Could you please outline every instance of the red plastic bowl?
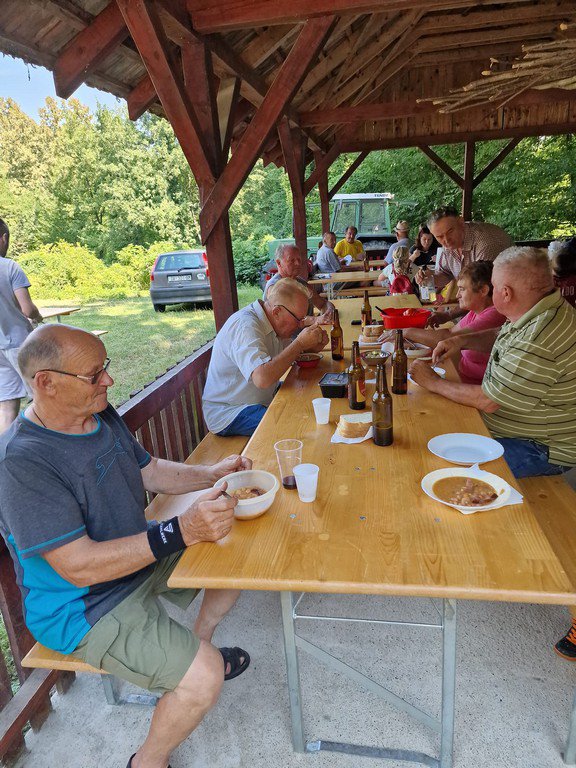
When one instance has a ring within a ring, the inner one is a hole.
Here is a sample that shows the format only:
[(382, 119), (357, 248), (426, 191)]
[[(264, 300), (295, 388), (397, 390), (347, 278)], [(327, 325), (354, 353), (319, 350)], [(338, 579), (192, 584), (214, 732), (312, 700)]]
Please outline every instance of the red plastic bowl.
[[(428, 309), (405, 308), (390, 308), (381, 313), (384, 326), (387, 329), (410, 328), (424, 328), (428, 319), (432, 313)], [(411, 314), (406, 315), (407, 311)]]
[(315, 368), (319, 363), (322, 358), (322, 355), (317, 353), (305, 353), (296, 358), (296, 364), (301, 368)]

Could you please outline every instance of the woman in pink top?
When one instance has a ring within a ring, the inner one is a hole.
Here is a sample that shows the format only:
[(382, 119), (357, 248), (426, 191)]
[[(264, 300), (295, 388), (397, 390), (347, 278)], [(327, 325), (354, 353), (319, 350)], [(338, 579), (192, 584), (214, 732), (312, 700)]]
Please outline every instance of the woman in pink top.
[[(461, 309), (468, 311), (455, 326), (449, 329), (421, 329), (409, 328), (404, 331), (404, 338), (434, 348), (439, 341), (451, 335), (474, 332), (491, 328), (500, 328), (507, 318), (496, 311), (492, 302), (492, 287), (491, 280), (493, 264), (487, 261), (478, 261), (471, 263), (462, 269), (457, 281), (458, 289), (457, 298)], [(462, 350), (458, 370), (462, 381), (466, 383), (481, 384), (489, 357), (489, 353), (482, 353), (471, 350)], [(381, 341), (388, 341), (390, 334), (386, 333), (381, 337)]]

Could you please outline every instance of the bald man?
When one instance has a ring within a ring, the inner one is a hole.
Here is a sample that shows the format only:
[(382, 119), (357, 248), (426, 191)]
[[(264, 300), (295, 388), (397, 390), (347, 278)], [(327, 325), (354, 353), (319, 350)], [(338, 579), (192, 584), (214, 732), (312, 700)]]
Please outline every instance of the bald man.
[(203, 413), (207, 425), (212, 432), (221, 435), (251, 435), (262, 419), (279, 385), (280, 378), (301, 353), (322, 351), (329, 338), (317, 322), (304, 327), (307, 317), (310, 290), (295, 279), (284, 278), (279, 280), (267, 290), (265, 301), (258, 300), (231, 315), (219, 332), (214, 343), (203, 398)]
[(576, 465), (576, 312), (554, 287), (553, 278), (546, 253), (538, 249), (526, 247), (512, 247), (502, 252), (495, 260), (492, 276), (494, 308), (508, 320), (502, 328), (454, 336), (439, 343), (433, 357), (435, 363), (463, 349), (491, 353), (481, 386), (443, 380), (423, 361), (414, 361), (410, 373), (417, 383), (456, 402), (478, 408), (492, 434), (505, 448), (504, 457), (516, 477), (561, 474)]
[(212, 466), (188, 465), (156, 459), (138, 444), (108, 400), (108, 388), (113, 385), (104, 344), (91, 333), (56, 323), (33, 331), (20, 348), (18, 364), (33, 393), (34, 400), (0, 439), (0, 530), (13, 557), (17, 580), (22, 592), (26, 623), (34, 638), (49, 648), (65, 654), (71, 653), (92, 665), (162, 695), (156, 706), (146, 741), (128, 762), (128, 768), (166, 768), (171, 752), (194, 730), (217, 700), (224, 680), (237, 676), (247, 668), (250, 656), (239, 648), (218, 649), (210, 643), (216, 626), (237, 600), (236, 590), (206, 590), (193, 632), (169, 617), (158, 596), (162, 595), (184, 609), (196, 596), (196, 590), (169, 590), (166, 583), (185, 546), (222, 539), (231, 530), (235, 500), (221, 495), (221, 487), (201, 495), (181, 516), (165, 522), (148, 524), (144, 514), (145, 492), (181, 494), (211, 486), (220, 476), (252, 466), (249, 460), (234, 455)]

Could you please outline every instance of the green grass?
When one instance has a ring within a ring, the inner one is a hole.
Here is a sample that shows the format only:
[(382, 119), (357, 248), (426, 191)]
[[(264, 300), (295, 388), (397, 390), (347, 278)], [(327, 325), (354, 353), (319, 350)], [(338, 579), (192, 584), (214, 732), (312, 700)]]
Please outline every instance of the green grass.
[[(81, 311), (61, 320), (87, 330), (108, 330), (102, 338), (112, 362), (109, 371), (116, 382), (110, 391), (110, 401), (116, 405), (128, 399), (131, 392), (141, 388), (215, 336), (215, 326), (212, 308), (198, 308), (187, 305), (168, 306), (165, 313), (155, 313), (149, 297), (136, 297), (122, 300), (104, 300), (84, 303), (71, 301), (45, 301), (37, 302), (39, 306), (82, 306)], [(238, 290), (240, 306), (244, 306), (262, 295), (258, 286), (240, 286)]]

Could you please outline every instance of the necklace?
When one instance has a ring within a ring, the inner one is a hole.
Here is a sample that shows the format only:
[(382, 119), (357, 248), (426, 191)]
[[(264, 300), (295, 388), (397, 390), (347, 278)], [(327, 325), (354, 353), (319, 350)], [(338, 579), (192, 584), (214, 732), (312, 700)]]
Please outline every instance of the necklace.
[(44, 428), (48, 429), (46, 425), (42, 419), (39, 416), (33, 406), (31, 406), (31, 409), (33, 413), (38, 420)]

